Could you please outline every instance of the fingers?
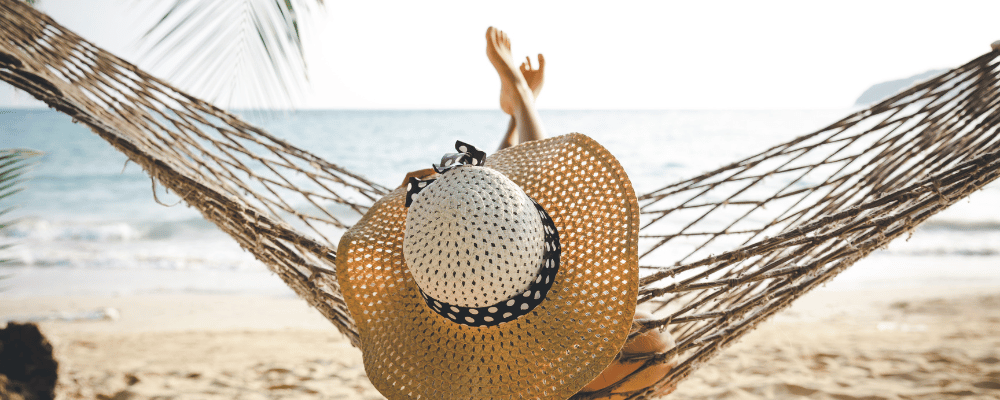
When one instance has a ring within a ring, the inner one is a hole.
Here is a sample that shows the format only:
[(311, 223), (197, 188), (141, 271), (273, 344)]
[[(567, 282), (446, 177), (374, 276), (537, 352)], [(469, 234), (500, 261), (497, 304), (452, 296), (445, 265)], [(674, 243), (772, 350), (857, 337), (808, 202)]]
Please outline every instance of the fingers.
[(530, 56), (526, 56), (527, 63), (527, 67), (529, 70), (532, 69)]
[(544, 70), (545, 66), (545, 61), (544, 57), (540, 52), (537, 57), (538, 57), (538, 70)]

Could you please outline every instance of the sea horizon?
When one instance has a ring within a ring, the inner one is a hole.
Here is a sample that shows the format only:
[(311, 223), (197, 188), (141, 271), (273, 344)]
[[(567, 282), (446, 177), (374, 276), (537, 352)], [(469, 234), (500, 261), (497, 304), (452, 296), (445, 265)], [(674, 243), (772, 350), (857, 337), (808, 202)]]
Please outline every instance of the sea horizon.
[[(191, 208), (178, 203), (179, 199), (151, 182), (148, 176), (86, 127), (57, 112), (45, 109), (7, 110), (0, 111), (0, 147), (27, 147), (45, 152), (22, 192), (9, 200), (20, 205), (8, 216), (19, 221), (0, 235), (1, 241), (18, 244), (11, 251), (20, 262), (0, 269), (0, 275), (11, 275), (0, 297), (67, 294), (94, 295), (150, 293), (265, 293), (289, 295), (288, 289), (248, 253)], [(829, 125), (851, 113), (847, 110), (586, 110), (540, 110), (550, 135), (575, 131), (589, 135), (609, 149), (622, 163), (639, 194), (709, 171)], [(302, 110), (291, 113), (272, 113), (266, 118), (248, 117), (249, 121), (301, 148), (392, 188), (406, 172), (429, 167), (459, 139), (494, 152), (510, 118), (498, 110)], [(831, 287), (877, 288), (935, 286), (967, 287), (1000, 284), (1000, 272), (988, 266), (1000, 264), (1000, 214), (991, 206), (1000, 200), (1000, 188), (995, 183), (929, 220), (909, 241), (898, 240), (833, 280)]]

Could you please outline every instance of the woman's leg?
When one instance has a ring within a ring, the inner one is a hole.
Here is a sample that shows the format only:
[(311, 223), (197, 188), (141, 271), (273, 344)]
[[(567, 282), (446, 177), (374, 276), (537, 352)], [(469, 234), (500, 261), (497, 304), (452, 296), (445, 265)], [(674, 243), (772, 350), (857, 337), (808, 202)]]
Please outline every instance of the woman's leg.
[[(545, 60), (543, 54), (538, 54), (538, 68), (534, 69), (531, 63), (530, 57), (526, 57), (526, 62), (522, 63), (520, 67), (521, 74), (525, 79), (532, 92), (534, 99), (537, 100), (544, 82), (544, 76)], [(512, 116), (506, 133), (500, 145), (499, 150), (519, 144), (519, 135), (517, 131), (516, 119)], [(504, 92), (502, 87), (500, 100), (502, 109), (507, 110), (513, 110), (512, 96)]]
[[(518, 67), (513, 60), (510, 50), (510, 42), (506, 34), (496, 28), (490, 27), (486, 32), (487, 46), (487, 55), (497, 71), (500, 77), (502, 85), (501, 94), (501, 108), (514, 118), (500, 148), (546, 137), (545, 132), (533, 103), (536, 93), (531, 89), (541, 90), (542, 78), (542, 73), (544, 66), (544, 58), (539, 54), (539, 70), (532, 70), (529, 64)], [(535, 89), (529, 86), (526, 75), (531, 76), (537, 85)]]
[(517, 145), (519, 137), (516, 128), (516, 119), (512, 116), (510, 119), (508, 127), (503, 139), (498, 149), (500, 150)]
[[(521, 143), (544, 138), (545, 133), (534, 105), (534, 99), (541, 89), (544, 58), (539, 54), (539, 70), (531, 70), (530, 59), (518, 69), (515, 65), (511, 56), (509, 39), (502, 31), (491, 27), (487, 31), (487, 54), (500, 76), (502, 84), (501, 95), (501, 108), (512, 117), (507, 134), (501, 145), (501, 149)], [(650, 367), (638, 374), (628, 376), (644, 362), (622, 362), (617, 359), (580, 392), (588, 392), (597, 391), (624, 380), (616, 392), (620, 393), (643, 389), (654, 385), (661, 379), (677, 364), (673, 361)], [(660, 332), (653, 330), (626, 344), (621, 352), (628, 355), (653, 354), (666, 351), (674, 346), (674, 342), (669, 332)], [(673, 391), (674, 387), (667, 387), (660, 390), (656, 395), (665, 395)], [(636, 312), (635, 319), (650, 318), (652, 314)], [(622, 398), (620, 394), (611, 393), (601, 399)], [(529, 84), (529, 76), (532, 80), (537, 79), (537, 87)]]

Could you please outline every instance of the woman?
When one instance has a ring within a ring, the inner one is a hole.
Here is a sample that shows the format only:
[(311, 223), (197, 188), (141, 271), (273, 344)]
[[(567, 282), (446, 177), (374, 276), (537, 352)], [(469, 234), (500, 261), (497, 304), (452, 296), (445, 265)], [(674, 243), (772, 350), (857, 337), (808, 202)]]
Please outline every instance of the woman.
[[(502, 149), (535, 140), (544, 139), (546, 135), (534, 103), (541, 90), (544, 80), (545, 59), (542, 54), (538, 54), (538, 70), (532, 67), (530, 57), (518, 67), (514, 61), (510, 48), (510, 41), (505, 33), (493, 27), (489, 27), (486, 34), (488, 57), (498, 73), (501, 81), (500, 108), (511, 117), (507, 132), (499, 148)], [(581, 392), (593, 392), (621, 382), (606, 399), (623, 398), (613, 393), (625, 393), (644, 389), (658, 382), (673, 367), (674, 363), (667, 363), (648, 368), (632, 375), (644, 362), (623, 362), (617, 359), (600, 375), (584, 388)], [(675, 345), (670, 333), (653, 330), (625, 344), (620, 354), (631, 356), (638, 356), (666, 351)], [(635, 319), (652, 317), (652, 315), (641, 311), (636, 311)], [(673, 391), (674, 387), (665, 387), (656, 395), (665, 395)]]

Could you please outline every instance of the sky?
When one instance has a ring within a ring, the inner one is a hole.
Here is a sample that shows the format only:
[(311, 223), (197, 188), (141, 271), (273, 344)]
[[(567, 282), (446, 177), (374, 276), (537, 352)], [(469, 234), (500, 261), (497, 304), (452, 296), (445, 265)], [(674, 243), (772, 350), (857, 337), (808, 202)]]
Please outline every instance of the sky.
[[(542, 109), (816, 109), (849, 108), (864, 90), (875, 83), (902, 78), (933, 69), (954, 68), (989, 50), (990, 43), (1000, 38), (1000, 1), (848, 1), (826, 2), (780, 1), (517, 1), (495, 2), (461, 1), (327, 1), (325, 9), (312, 15), (305, 33), (305, 49), (310, 78), (309, 89), (297, 103), (300, 109), (492, 109), (498, 107), (499, 79), (485, 55), (485, 30), (494, 25), (509, 33), (515, 58), (544, 53), (547, 63), (545, 86), (536, 105)], [(154, 17), (134, 0), (41, 0), (39, 9), (92, 42), (161, 76), (164, 71), (139, 58), (137, 42)], [(38, 104), (4, 84), (0, 91), (0, 106), (28, 106)]]

